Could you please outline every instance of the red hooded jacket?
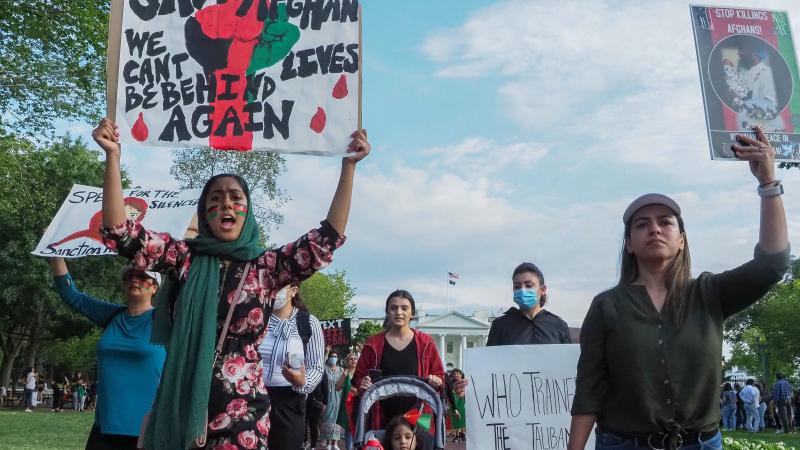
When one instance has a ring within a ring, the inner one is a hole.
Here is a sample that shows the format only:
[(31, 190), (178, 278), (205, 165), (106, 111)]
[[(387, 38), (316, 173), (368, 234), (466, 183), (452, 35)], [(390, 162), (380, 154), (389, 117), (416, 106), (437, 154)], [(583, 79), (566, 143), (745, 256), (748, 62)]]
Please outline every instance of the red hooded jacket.
[[(412, 329), (415, 335), (417, 350), (418, 371), (417, 376), (426, 379), (430, 374), (439, 377), (444, 383), (444, 368), (437, 348), (432, 338), (423, 332)], [(370, 369), (379, 369), (385, 341), (385, 331), (368, 338), (363, 348), (355, 369), (352, 386), (358, 388), (363, 378), (368, 375)], [(382, 429), (382, 415), (379, 404), (375, 404), (372, 409), (371, 429)]]

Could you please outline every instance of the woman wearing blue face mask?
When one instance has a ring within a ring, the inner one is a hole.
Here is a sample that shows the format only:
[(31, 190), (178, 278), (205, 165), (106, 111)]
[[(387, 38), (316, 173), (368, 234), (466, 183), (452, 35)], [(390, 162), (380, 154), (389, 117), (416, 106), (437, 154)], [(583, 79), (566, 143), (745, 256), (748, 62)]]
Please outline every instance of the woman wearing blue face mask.
[(546, 344), (555, 344), (572, 343), (568, 327), (565, 321), (556, 315), (542, 309), (547, 301), (546, 285), (541, 270), (534, 264), (526, 262), (517, 266), (512, 275), (513, 291), (513, 300), (517, 307), (511, 307), (503, 315), (492, 322), (486, 346), (509, 345)]
[(343, 438), (343, 430), (341, 426), (337, 424), (338, 411), (342, 393), (341, 391), (336, 389), (338, 382), (344, 375), (344, 369), (337, 365), (338, 361), (338, 354), (334, 351), (330, 351), (326, 363), (325, 372), (328, 384), (327, 389), (328, 405), (325, 410), (323, 415), (320, 435), (320, 439), (327, 441), (326, 449), (331, 450), (339, 450), (338, 441)]

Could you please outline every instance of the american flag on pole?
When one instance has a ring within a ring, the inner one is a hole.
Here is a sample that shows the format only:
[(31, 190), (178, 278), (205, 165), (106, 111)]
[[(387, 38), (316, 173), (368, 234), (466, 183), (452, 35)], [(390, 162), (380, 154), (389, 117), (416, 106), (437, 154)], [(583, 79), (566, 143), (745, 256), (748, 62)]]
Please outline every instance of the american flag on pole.
[(450, 285), (456, 285), (456, 281), (454, 280), (458, 280), (460, 278), (458, 274), (453, 272), (448, 272), (448, 280)]

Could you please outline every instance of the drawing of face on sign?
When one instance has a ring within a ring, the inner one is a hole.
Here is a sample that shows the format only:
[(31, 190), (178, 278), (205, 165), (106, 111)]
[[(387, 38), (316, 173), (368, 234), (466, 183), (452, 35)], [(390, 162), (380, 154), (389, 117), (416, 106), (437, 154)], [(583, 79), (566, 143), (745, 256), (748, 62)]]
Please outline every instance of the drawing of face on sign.
[[(73, 240), (81, 238), (85, 238), (93, 240), (102, 244), (103, 240), (100, 232), (103, 222), (103, 215), (102, 210), (93, 214), (86, 229), (81, 230), (71, 234), (55, 243), (50, 244), (48, 247), (52, 248)], [(146, 201), (137, 197), (126, 197), (124, 200), (124, 207), (126, 214), (126, 218), (136, 222), (140, 222), (144, 219), (148, 206)]]
[(127, 218), (136, 222), (141, 222), (145, 216), (148, 207), (147, 202), (143, 199), (136, 197), (126, 197), (124, 200), (124, 206)]
[(237, 124), (246, 123), (249, 112), (245, 112), (245, 105), (254, 98), (255, 92), (248, 92), (244, 95), (231, 95), (231, 91), (245, 93), (248, 77), (283, 60), (300, 38), (300, 29), (289, 21), (285, 3), (279, 3), (275, 0), (231, 0), (227, 2), (206, 6), (185, 22), (186, 50), (203, 68), (206, 75), (216, 80), (216, 97), (207, 104), (219, 113), (211, 114), (212, 130), (231, 128), (223, 137), (216, 133), (209, 135), (209, 145), (215, 148), (225, 148), (249, 151), (252, 147), (252, 131), (234, 132)]

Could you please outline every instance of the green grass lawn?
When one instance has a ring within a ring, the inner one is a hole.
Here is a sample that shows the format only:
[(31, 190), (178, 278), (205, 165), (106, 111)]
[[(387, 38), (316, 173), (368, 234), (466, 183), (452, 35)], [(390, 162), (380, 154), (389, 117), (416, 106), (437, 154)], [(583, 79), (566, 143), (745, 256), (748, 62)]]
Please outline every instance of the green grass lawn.
[(792, 447), (800, 449), (800, 433), (775, 434), (774, 429), (767, 429), (766, 431), (755, 433), (751, 433), (739, 430), (734, 432), (723, 432), (723, 437), (730, 437), (738, 440), (740, 439), (750, 441), (764, 441), (768, 443), (772, 443), (783, 442), (788, 447)]
[(60, 413), (51, 413), (47, 408), (38, 408), (34, 413), (25, 413), (23, 409), (10, 409), (2, 408), (0, 412), (0, 450), (83, 450), (94, 419), (94, 413), (90, 411), (82, 413), (67, 411)]
[[(26, 413), (21, 409), (10, 409), (2, 408), (0, 412), (0, 450), (83, 450), (94, 419), (93, 412), (78, 413), (71, 411), (67, 411), (60, 413), (50, 413), (46, 408), (40, 408), (32, 413)], [(730, 432), (723, 432), (723, 436), (752, 441), (762, 440), (769, 443), (783, 442), (789, 447), (800, 449), (800, 433), (788, 434), (775, 434), (773, 429), (767, 431), (754, 434), (742, 431)]]

